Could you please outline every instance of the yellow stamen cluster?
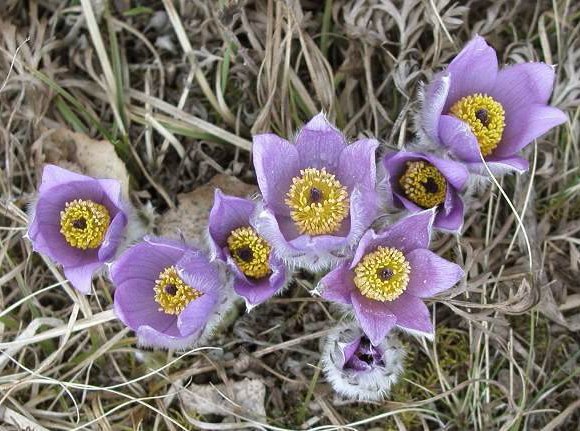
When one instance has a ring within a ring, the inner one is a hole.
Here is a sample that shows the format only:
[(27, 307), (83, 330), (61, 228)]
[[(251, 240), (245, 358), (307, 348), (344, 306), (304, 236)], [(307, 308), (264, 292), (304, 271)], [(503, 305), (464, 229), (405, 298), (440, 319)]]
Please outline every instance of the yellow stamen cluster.
[(505, 126), (505, 112), (501, 104), (495, 100), (490, 96), (478, 93), (464, 97), (458, 101), (450, 108), (450, 112), (455, 116), (468, 124), (476, 137), (482, 154), (486, 156), (490, 155), (500, 142)]
[(424, 208), (431, 208), (444, 202), (446, 194), (447, 182), (439, 170), (429, 163), (425, 161), (409, 161), (406, 165), (406, 169), (403, 175), (399, 178), (399, 183), (406, 197), (418, 205)]
[(406, 289), (409, 281), (410, 265), (401, 251), (395, 248), (378, 246), (377, 250), (364, 256), (354, 269), (355, 276), (354, 282), (361, 294), (370, 299), (383, 302), (392, 301), (399, 297)]
[(159, 310), (167, 314), (178, 315), (184, 310), (191, 301), (196, 299), (203, 295), (203, 293), (185, 283), (179, 276), (175, 266), (171, 266), (164, 269), (159, 275), (155, 283), (154, 290), (155, 294), (154, 299), (160, 305)]
[(347, 189), (331, 174), (324, 169), (308, 168), (300, 171), (301, 177), (293, 177), (293, 183), (286, 197), (285, 202), (291, 210), (291, 217), (301, 234), (315, 235), (330, 234), (338, 231), (344, 219), (349, 215), (349, 201)]
[(110, 223), (110, 216), (106, 207), (93, 201), (76, 199), (65, 204), (65, 208), (60, 214), (60, 231), (69, 245), (73, 247), (85, 250), (99, 247), (103, 241)]
[(269, 259), (271, 248), (265, 240), (257, 234), (253, 228), (249, 227), (241, 227), (232, 231), (227, 240), (227, 245), (234, 260), (238, 267), (246, 276), (254, 278), (261, 278), (269, 275), (271, 271), (269, 264)]

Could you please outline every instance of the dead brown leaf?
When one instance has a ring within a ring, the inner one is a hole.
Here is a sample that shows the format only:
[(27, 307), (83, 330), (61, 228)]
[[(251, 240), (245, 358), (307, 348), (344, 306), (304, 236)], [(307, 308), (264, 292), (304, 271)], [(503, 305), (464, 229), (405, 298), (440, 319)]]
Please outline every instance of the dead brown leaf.
[(32, 149), (37, 166), (47, 163), (55, 164), (67, 169), (97, 178), (106, 178), (115, 179), (121, 182), (124, 195), (128, 198), (129, 186), (129, 176), (126, 166), (116, 153), (113, 145), (108, 140), (94, 140), (82, 133), (76, 133), (64, 128), (48, 130), (34, 143)]
[(221, 174), (215, 176), (206, 184), (197, 188), (190, 192), (177, 195), (178, 204), (176, 208), (168, 210), (160, 218), (158, 225), (158, 231), (159, 235), (175, 236), (176, 233), (180, 233), (188, 240), (196, 242), (202, 242), (205, 234), (209, 213), (213, 204), (214, 192), (216, 188), (220, 188), (224, 193), (240, 197), (245, 197), (257, 192), (257, 187), (253, 185), (249, 185), (232, 176)]
[(199, 385), (191, 384), (188, 388), (187, 392), (183, 391), (180, 396), (184, 409), (194, 414), (215, 414), (223, 416), (227, 416), (234, 412), (255, 417), (265, 417), (265, 409), (264, 405), (266, 390), (264, 383), (259, 379), (246, 379), (230, 384), (228, 388), (224, 385)]

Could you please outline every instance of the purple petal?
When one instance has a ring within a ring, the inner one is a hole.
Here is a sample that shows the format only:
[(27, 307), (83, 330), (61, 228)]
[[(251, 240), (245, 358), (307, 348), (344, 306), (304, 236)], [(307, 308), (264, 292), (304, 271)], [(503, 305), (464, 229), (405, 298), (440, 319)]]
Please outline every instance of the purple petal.
[(515, 112), (510, 112), (506, 111), (506, 126), (499, 146), (493, 151), (493, 155), (497, 157), (506, 157), (511, 156), (527, 145), (533, 140), (544, 134), (554, 127), (559, 125), (567, 121), (567, 117), (565, 113), (554, 107), (538, 105), (527, 106)]
[(218, 296), (215, 294), (205, 294), (190, 302), (184, 310), (180, 314), (177, 319), (177, 326), (180, 333), (183, 337), (201, 332), (212, 315), (215, 311), (218, 301)]
[(143, 241), (127, 249), (113, 264), (111, 268), (111, 275), (114, 285), (118, 287), (125, 282), (129, 280), (138, 280), (150, 284), (152, 290), (155, 281), (161, 272), (166, 268), (176, 264), (184, 254), (187, 248), (185, 244), (181, 242), (163, 238), (145, 237)]
[(293, 247), (301, 252), (317, 254), (318, 253), (328, 253), (345, 246), (346, 242), (346, 238), (332, 235), (320, 235), (314, 236), (306, 235), (302, 235), (291, 241)]
[(188, 285), (205, 294), (213, 293), (217, 293), (221, 288), (222, 283), (216, 266), (210, 262), (208, 258), (204, 255), (202, 251), (193, 248), (186, 251), (175, 265), (179, 275)]
[(250, 225), (250, 217), (253, 212), (255, 207), (255, 203), (247, 199), (240, 198), (223, 194), (220, 189), (215, 189), (214, 203), (209, 216), (208, 228), (210, 239), (213, 242), (214, 252), (223, 249), (227, 244), (227, 239), (230, 235), (232, 231), (238, 228)]
[(285, 285), (287, 280), (287, 271), (283, 263), (273, 256), (270, 257), (270, 267), (273, 271), (269, 276), (257, 280), (246, 277), (235, 264), (229, 255), (228, 260), (236, 278), (234, 282), (234, 289), (238, 295), (242, 296), (248, 304), (254, 306), (262, 303), (269, 299), (282, 289)]
[(341, 184), (351, 191), (355, 188), (370, 190), (374, 190), (376, 185), (376, 176), (375, 153), (378, 143), (375, 139), (362, 139), (347, 146), (340, 155), (337, 177)]
[(199, 338), (199, 334), (195, 333), (187, 337), (180, 336), (177, 332), (177, 325), (172, 326), (176, 329), (170, 334), (158, 331), (146, 325), (140, 326), (136, 332), (139, 345), (146, 347), (154, 347), (172, 349), (176, 350), (189, 348), (197, 342)]
[(413, 202), (406, 198), (403, 194), (395, 193), (396, 201), (397, 201), (402, 204), (403, 207), (410, 212), (413, 213), (419, 212), (424, 210), (424, 209)]
[(105, 235), (105, 237), (98, 251), (98, 259), (103, 262), (111, 260), (114, 256), (123, 238), (123, 234), (127, 223), (127, 217), (123, 212), (119, 212), (113, 219)]
[[(344, 135), (333, 126), (326, 118), (324, 114), (320, 113), (311, 119), (299, 132), (296, 138), (295, 143), (300, 159), (300, 168), (325, 168), (330, 172), (335, 172), (338, 166), (340, 154), (347, 145)], [(283, 157), (279, 153), (273, 157)]]
[[(485, 159), (488, 167), (493, 173), (502, 173), (506, 171), (512, 171), (514, 170), (520, 173), (527, 171), (529, 167), (529, 161), (519, 156), (503, 157), (497, 157), (493, 155)], [(472, 164), (466, 164), (471, 171), (481, 175), (487, 176), (489, 174), (482, 163), (474, 163)]]
[(351, 295), (356, 289), (353, 279), (353, 274), (350, 270), (347, 263), (343, 263), (323, 277), (320, 281), (322, 288), (321, 297), (327, 300), (347, 304), (351, 304)]
[(457, 282), (463, 278), (464, 273), (460, 266), (446, 260), (426, 249), (416, 249), (407, 254), (406, 257), (411, 267), (410, 279), (405, 293), (421, 298), (433, 296), (454, 286)]
[(423, 158), (420, 153), (411, 152), (403, 151), (394, 151), (385, 155), (382, 160), (384, 167), (388, 174), (389, 180), (395, 190), (396, 188), (395, 186), (398, 180), (404, 173), (406, 166), (406, 162), (412, 160), (416, 158)]
[(154, 281), (133, 279), (116, 286), (114, 297), (114, 309), (117, 316), (125, 325), (136, 331), (143, 326), (148, 326), (160, 332), (172, 335), (178, 335), (177, 324), (177, 316), (164, 313), (163, 311), (159, 311), (159, 305), (154, 298)]
[(452, 160), (439, 158), (429, 155), (425, 155), (425, 158), (434, 166), (438, 169), (453, 188), (460, 191), (464, 188), (469, 178), (469, 173), (463, 164)]
[(235, 292), (245, 300), (249, 305), (253, 306), (261, 304), (275, 295), (278, 291), (277, 286), (271, 284), (268, 276), (252, 282), (247, 279), (237, 278), (235, 279), (233, 287)]
[(468, 124), (451, 115), (443, 115), (440, 120), (439, 127), (439, 134), (442, 144), (450, 150), (455, 157), (464, 161), (471, 162), (479, 162), (481, 153), (477, 139), (471, 130)]
[(439, 209), (435, 218), (434, 225), (435, 228), (442, 229), (451, 232), (459, 232), (463, 226), (464, 218), (464, 207), (463, 202), (459, 194), (453, 190), (448, 190), (445, 204), (443, 208)]
[(361, 338), (362, 337), (357, 337), (356, 339), (351, 342), (345, 345), (341, 348), (342, 358), (341, 363), (337, 364), (339, 367), (343, 367), (353, 356), (357, 350), (360, 344)]
[(385, 337), (395, 324), (397, 320), (395, 316), (384, 303), (368, 299), (362, 295), (356, 290), (351, 295), (351, 301), (357, 318), (361, 327), (373, 345), (378, 345)]
[(274, 134), (264, 134), (253, 136), (253, 161), (259, 187), (267, 207), (272, 209), (279, 214), (288, 215), (290, 211), (284, 202), (286, 193), (288, 192), (292, 183), (292, 178), (298, 175), (300, 169), (298, 152), (296, 147), (285, 140)]
[(468, 95), (476, 93), (488, 93), (492, 89), (495, 82), (498, 71), (498, 62), (495, 50), (480, 36), (476, 36), (470, 41), (448, 66), (447, 70), (450, 76), (450, 83), (449, 92), (443, 112), (448, 112), (449, 108), (458, 100)]
[(293, 225), (293, 222), (288, 218), (284, 217), (280, 217), (280, 224), (273, 212), (267, 209), (258, 209), (254, 215), (252, 216), (251, 223), (262, 237), (272, 246), (272, 248), (277, 255), (283, 258), (289, 256), (302, 255), (305, 253), (299, 250), (290, 243), (285, 237), (281, 230), (281, 227), (289, 227)]
[(353, 258), (349, 267), (349, 269), (354, 269), (356, 266), (365, 255), (372, 252), (381, 244), (382, 236), (377, 234), (373, 229), (370, 229), (364, 233), (359, 242), (355, 251)]
[(499, 72), (495, 83), (489, 94), (496, 100), (501, 103), (506, 112), (510, 112), (529, 107), (530, 105), (537, 104), (545, 105), (548, 101), (552, 93), (555, 77), (554, 67), (544, 63), (530, 62), (506, 67)]
[(415, 249), (421, 249), (428, 248), (430, 240), (433, 222), (435, 215), (435, 209), (433, 208), (406, 216), (387, 228), (383, 231), (377, 234), (372, 230), (367, 231), (360, 241), (351, 264), (350, 269), (354, 268), (365, 255), (372, 252), (379, 246), (392, 247), (402, 251), (405, 255)]
[(420, 113), (420, 127), (427, 136), (434, 142), (438, 142), (439, 138), (438, 129), (439, 119), (442, 114), (448, 96), (450, 84), (450, 78), (448, 72), (440, 72), (434, 76), (430, 83), (424, 88), (424, 97), (422, 101)]
[(407, 330), (419, 332), (420, 334), (432, 335), (434, 331), (433, 328), (429, 311), (421, 299), (409, 294), (405, 293), (393, 301), (386, 303), (389, 309), (396, 317), (396, 325)]
[(92, 282), (93, 274), (104, 264), (98, 261), (75, 267), (64, 267), (64, 273), (66, 277), (75, 288), (80, 292), (85, 295), (91, 294)]
[(41, 183), (39, 187), (39, 193), (42, 194), (48, 190), (55, 187), (68, 184), (68, 183), (75, 182), (94, 181), (93, 178), (70, 171), (55, 165), (46, 164), (43, 169)]
[(389, 227), (378, 235), (381, 237), (381, 245), (397, 248), (406, 254), (415, 249), (420, 248), (428, 248), (430, 240), (433, 221), (436, 212), (432, 209), (428, 209), (405, 217)]
[(97, 182), (99, 183), (109, 200), (117, 209), (122, 210), (124, 206), (124, 204), (122, 196), (121, 185), (120, 181), (111, 179), (98, 179)]
[(350, 196), (350, 228), (345, 242), (350, 245), (354, 245), (377, 217), (379, 209), (378, 206), (379, 198), (378, 194), (374, 189), (370, 190), (355, 189)]

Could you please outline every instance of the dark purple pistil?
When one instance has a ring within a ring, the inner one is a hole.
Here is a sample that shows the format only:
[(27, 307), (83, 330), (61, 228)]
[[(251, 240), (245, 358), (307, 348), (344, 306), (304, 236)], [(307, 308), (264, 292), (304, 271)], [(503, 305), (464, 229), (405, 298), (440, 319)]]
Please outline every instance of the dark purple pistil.
[(359, 345), (359, 349), (367, 350), (369, 349), (371, 345), (370, 340), (366, 335), (362, 335), (362, 336), (360, 339)]
[(439, 188), (436, 182), (432, 177), (428, 177), (426, 181), (424, 183), (423, 181), (423, 186), (428, 193), (433, 194), (437, 193), (439, 190)]
[(312, 187), (310, 190), (310, 202), (313, 203), (318, 203), (322, 201), (323, 197), (322, 191), (319, 189), (315, 187)]
[(361, 352), (360, 351), (356, 353), (357, 358), (362, 361), (368, 364), (368, 365), (372, 365), (374, 361), (374, 357), (370, 354)]
[(248, 247), (244, 247), (236, 251), (237, 256), (244, 262), (248, 262), (252, 260), (253, 256), (252, 250)]
[(77, 229), (84, 230), (87, 226), (86, 220), (84, 218), (80, 218), (76, 220), (75, 219), (72, 223), (72, 226)]
[(393, 272), (390, 268), (382, 268), (378, 270), (378, 277), (383, 281), (387, 281), (392, 277), (394, 273)]
[(480, 108), (482, 109), (478, 109), (475, 113), (475, 116), (486, 128), (489, 124), (489, 117), (488, 112), (486, 109)]
[(164, 292), (169, 295), (174, 296), (177, 292), (177, 288), (176, 286), (172, 284), (169, 284), (164, 287)]

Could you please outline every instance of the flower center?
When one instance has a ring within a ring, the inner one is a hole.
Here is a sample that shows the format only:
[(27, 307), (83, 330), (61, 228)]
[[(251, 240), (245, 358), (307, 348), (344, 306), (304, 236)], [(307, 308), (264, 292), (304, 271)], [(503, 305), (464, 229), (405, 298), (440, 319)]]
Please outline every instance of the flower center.
[(333, 174), (328, 173), (325, 169), (308, 168), (300, 171), (300, 177), (294, 177), (292, 186), (286, 196), (285, 202), (291, 210), (291, 217), (300, 233), (311, 235), (329, 234), (338, 231), (343, 220), (349, 215), (349, 201), (347, 189), (337, 180)]
[(185, 283), (179, 276), (174, 265), (164, 269), (159, 275), (155, 283), (154, 290), (155, 295), (154, 298), (159, 305), (159, 310), (169, 314), (178, 315), (184, 310), (191, 301), (196, 299), (203, 295), (203, 293)]
[(271, 248), (265, 240), (257, 234), (253, 228), (249, 227), (241, 227), (232, 231), (227, 240), (228, 247), (233, 258), (239, 269), (247, 276), (254, 278), (261, 278), (269, 275), (271, 271), (269, 264), (269, 259)]
[(399, 183), (406, 197), (418, 205), (424, 208), (430, 208), (439, 205), (445, 201), (447, 182), (441, 172), (430, 163), (423, 161), (409, 161), (406, 165), (406, 169), (403, 175), (399, 178)]
[(77, 199), (70, 202), (66, 202), (65, 208), (60, 214), (60, 231), (69, 245), (73, 247), (85, 250), (99, 247), (103, 241), (110, 223), (110, 217), (109, 212), (106, 207), (89, 200), (81, 200)]
[(410, 265), (400, 250), (394, 248), (378, 246), (377, 250), (364, 256), (354, 269), (355, 276), (354, 282), (361, 294), (370, 299), (384, 302), (393, 300), (399, 297), (405, 290), (409, 281)]
[(360, 360), (364, 362), (368, 365), (372, 365), (375, 359), (373, 352), (373, 348), (368, 337), (362, 336), (360, 340), (359, 345), (355, 353), (356, 357)]
[(467, 123), (470, 127), (472, 132), (476, 137), (482, 154), (486, 156), (490, 155), (500, 142), (505, 126), (505, 112), (501, 104), (489, 96), (479, 93), (464, 97), (455, 103), (449, 110), (453, 115)]

